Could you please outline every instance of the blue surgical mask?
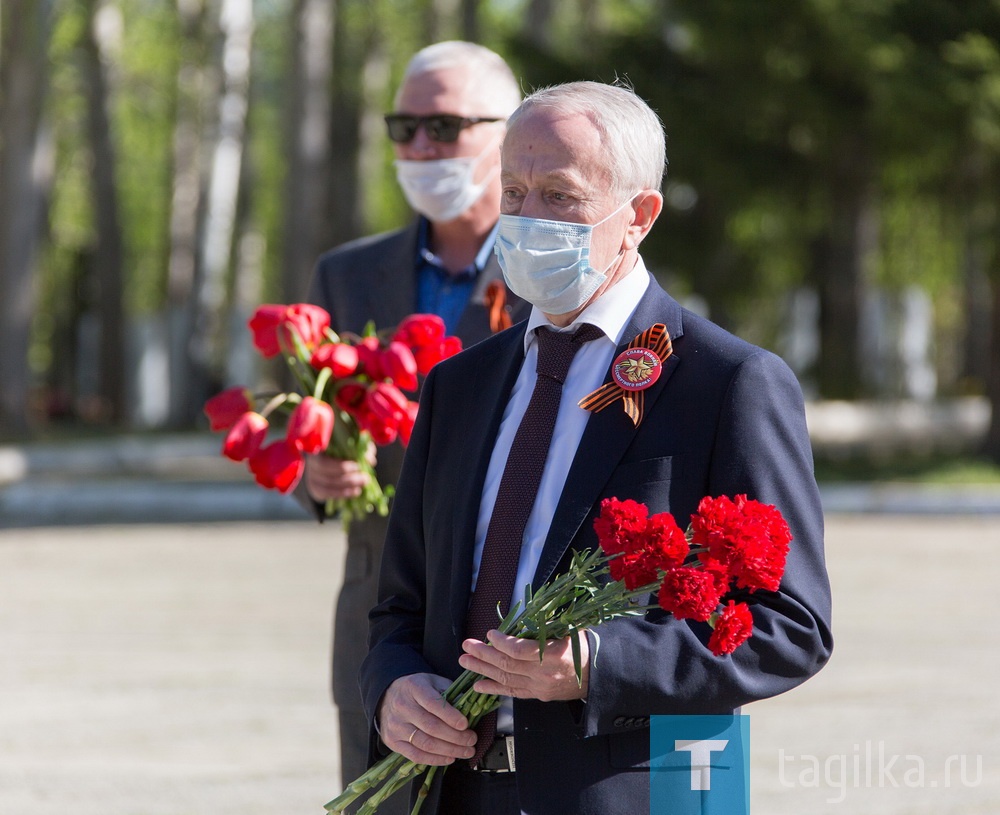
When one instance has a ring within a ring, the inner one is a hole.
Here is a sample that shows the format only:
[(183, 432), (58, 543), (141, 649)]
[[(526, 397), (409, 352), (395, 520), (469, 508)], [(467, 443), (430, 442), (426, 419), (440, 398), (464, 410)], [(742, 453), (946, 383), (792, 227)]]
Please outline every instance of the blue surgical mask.
[(507, 284), (513, 292), (547, 314), (558, 315), (575, 311), (589, 301), (607, 277), (606, 273), (622, 254), (617, 255), (602, 272), (590, 266), (590, 245), (594, 228), (613, 217), (631, 202), (631, 197), (597, 224), (582, 224), (510, 215), (501, 215), (494, 249)]

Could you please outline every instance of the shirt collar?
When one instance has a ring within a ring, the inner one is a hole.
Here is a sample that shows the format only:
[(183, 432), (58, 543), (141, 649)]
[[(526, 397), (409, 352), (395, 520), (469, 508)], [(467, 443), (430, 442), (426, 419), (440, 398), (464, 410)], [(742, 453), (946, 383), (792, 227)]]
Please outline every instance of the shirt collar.
[(429, 249), (429, 240), (430, 222), (426, 217), (421, 215), (419, 219), (417, 247), (417, 253), (419, 260), (431, 266), (443, 275), (450, 275), (457, 279), (466, 278), (475, 278), (485, 267), (494, 251), (494, 246), (499, 223), (495, 223), (485, 240), (474, 260), (468, 267), (452, 275), (446, 270), (438, 257)]
[(566, 328), (558, 328), (552, 324), (538, 308), (533, 306), (528, 320), (524, 343), (525, 354), (535, 339), (534, 329), (543, 326), (560, 331), (570, 331), (584, 323), (593, 324), (602, 330), (608, 339), (618, 346), (626, 325), (649, 285), (650, 276), (640, 255), (631, 272), (607, 290), (593, 302)]

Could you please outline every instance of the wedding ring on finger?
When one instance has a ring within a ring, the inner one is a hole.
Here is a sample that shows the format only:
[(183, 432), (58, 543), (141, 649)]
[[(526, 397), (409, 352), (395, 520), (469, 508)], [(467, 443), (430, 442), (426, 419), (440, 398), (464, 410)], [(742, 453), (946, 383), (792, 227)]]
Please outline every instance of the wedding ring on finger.
[(414, 737), (417, 733), (419, 728), (414, 728), (414, 729), (407, 740), (412, 747), (413, 743), (413, 739)]

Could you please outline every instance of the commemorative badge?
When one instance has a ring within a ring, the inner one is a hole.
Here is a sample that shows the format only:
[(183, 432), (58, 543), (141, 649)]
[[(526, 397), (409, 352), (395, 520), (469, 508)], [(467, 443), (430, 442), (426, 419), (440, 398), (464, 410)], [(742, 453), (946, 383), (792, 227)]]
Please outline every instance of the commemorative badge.
[(662, 369), (662, 364), (658, 355), (652, 349), (639, 347), (628, 349), (618, 356), (613, 365), (612, 374), (614, 381), (622, 388), (628, 391), (637, 391), (644, 390), (656, 382)]
[(611, 367), (611, 380), (578, 402), (579, 406), (597, 413), (620, 399), (623, 404), (623, 409), (637, 427), (642, 418), (644, 403), (644, 391), (655, 383), (661, 375), (663, 363), (672, 353), (672, 342), (664, 324), (657, 323), (634, 338), (625, 351), (618, 355)]

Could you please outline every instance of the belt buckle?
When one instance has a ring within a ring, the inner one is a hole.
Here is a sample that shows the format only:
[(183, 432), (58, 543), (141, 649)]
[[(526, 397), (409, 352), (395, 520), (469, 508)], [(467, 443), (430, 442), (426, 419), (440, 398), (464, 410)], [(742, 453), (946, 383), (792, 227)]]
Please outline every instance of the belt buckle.
[(504, 736), (498, 736), (485, 755), (477, 769), (482, 772), (491, 773), (507, 773), (516, 771), (514, 738), (511, 734)]

